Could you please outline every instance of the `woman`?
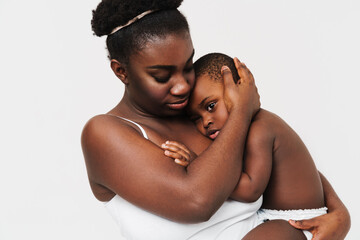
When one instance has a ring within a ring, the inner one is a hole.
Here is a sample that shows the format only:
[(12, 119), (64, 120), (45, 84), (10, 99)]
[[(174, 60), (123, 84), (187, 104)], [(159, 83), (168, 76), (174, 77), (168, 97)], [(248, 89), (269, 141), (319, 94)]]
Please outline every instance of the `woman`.
[[(257, 209), (261, 206), (261, 199), (251, 204), (227, 200), (237, 183), (242, 167), (243, 148), (247, 132), (252, 116), (259, 108), (259, 98), (251, 74), (245, 69), (238, 69), (247, 73), (247, 77), (239, 86), (232, 83), (231, 75), (224, 71), (224, 80), (228, 83), (224, 94), (229, 100), (229, 119), (217, 139), (210, 146), (210, 141), (198, 133), (193, 125), (183, 114), (183, 110), (186, 105), (195, 80), (192, 64), (194, 52), (186, 18), (176, 9), (182, 1), (131, 1), (103, 0), (93, 13), (92, 27), (97, 36), (108, 35), (107, 42), (111, 67), (115, 74), (125, 85), (125, 92), (121, 102), (106, 114), (94, 117), (85, 125), (82, 136), (82, 145), (91, 187), (96, 198), (105, 202), (108, 209), (120, 226), (124, 236), (129, 239), (240, 239), (255, 225)], [(322, 232), (323, 239), (338, 239), (346, 235), (349, 225), (347, 211), (323, 177), (324, 190), (330, 214), (317, 219), (321, 223), (311, 225)], [(160, 146), (167, 140), (175, 140), (183, 143), (191, 149), (196, 157), (186, 169), (164, 155)], [(268, 231), (268, 238), (301, 239), (300, 231), (281, 221), (271, 221), (261, 225), (247, 235), (256, 240), (257, 231)], [(327, 238), (334, 230), (337, 235), (333, 238)], [(342, 225), (331, 226), (340, 219)], [(328, 226), (335, 227), (329, 231)]]

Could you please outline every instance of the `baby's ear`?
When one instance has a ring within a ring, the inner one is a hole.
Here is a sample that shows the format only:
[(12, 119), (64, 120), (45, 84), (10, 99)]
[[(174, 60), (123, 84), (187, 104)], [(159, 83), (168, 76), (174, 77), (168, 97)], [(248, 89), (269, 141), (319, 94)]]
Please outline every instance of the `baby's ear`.
[(126, 69), (125, 64), (122, 63), (117, 60), (113, 59), (112, 59), (110, 63), (111, 67), (111, 68), (117, 77), (126, 85), (130, 84), (127, 78), (127, 73)]

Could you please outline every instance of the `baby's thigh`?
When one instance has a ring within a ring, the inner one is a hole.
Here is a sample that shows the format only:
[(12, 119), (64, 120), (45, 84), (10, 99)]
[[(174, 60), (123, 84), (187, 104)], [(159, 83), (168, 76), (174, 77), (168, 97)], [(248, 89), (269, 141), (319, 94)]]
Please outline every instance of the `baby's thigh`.
[(302, 231), (294, 228), (287, 222), (283, 220), (272, 220), (261, 224), (249, 232), (243, 239), (244, 240), (264, 240), (262, 239), (271, 240), (290, 240), (288, 239), (295, 240), (306, 240), (306, 238)]

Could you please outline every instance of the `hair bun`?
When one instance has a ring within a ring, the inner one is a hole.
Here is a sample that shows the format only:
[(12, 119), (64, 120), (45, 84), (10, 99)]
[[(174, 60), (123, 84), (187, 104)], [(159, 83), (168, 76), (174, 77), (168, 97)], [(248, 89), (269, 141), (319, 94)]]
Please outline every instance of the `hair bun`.
[(181, 4), (183, 0), (102, 0), (97, 7), (93, 12), (93, 17), (91, 21), (92, 29), (95, 35), (100, 36), (106, 35), (110, 34), (113, 29), (118, 26), (126, 24), (130, 20), (140, 14), (146, 11), (151, 10), (167, 10), (174, 9), (178, 8)]
[(156, 0), (158, 1), (153, 1), (154, 6), (153, 4), (154, 9), (150, 9), (153, 10), (162, 10), (173, 9), (177, 9), (181, 4), (183, 0)]

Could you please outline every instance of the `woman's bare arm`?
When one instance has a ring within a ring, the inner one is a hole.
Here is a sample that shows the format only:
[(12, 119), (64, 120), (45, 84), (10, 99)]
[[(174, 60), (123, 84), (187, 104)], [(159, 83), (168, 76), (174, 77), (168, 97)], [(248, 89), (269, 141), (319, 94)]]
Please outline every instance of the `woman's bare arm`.
[(335, 240), (344, 239), (350, 229), (351, 223), (350, 215), (347, 209), (335, 192), (331, 185), (325, 177), (319, 172), (321, 179), (324, 191), (324, 196), (326, 205), (328, 208), (328, 214), (323, 215), (318, 217), (307, 220), (303, 220), (297, 221), (289, 220), (290, 224), (296, 228), (310, 231), (313, 235), (315, 240)]
[[(180, 222), (199, 222), (208, 220), (229, 196), (238, 181), (241, 171), (245, 140), (252, 115), (259, 107), (259, 100), (252, 76), (248, 78), (244, 76), (240, 85), (234, 84), (230, 72), (226, 69), (224, 76), (227, 94), (233, 101), (230, 114), (227, 122), (221, 133), (210, 147), (197, 157), (187, 169), (177, 165), (169, 158), (163, 155), (163, 151), (159, 146), (145, 139), (132, 127), (127, 124), (120, 123), (121, 120), (108, 116), (98, 116), (90, 120), (85, 126), (82, 136), (82, 145), (89, 178), (91, 185), (97, 185), (102, 186), (119, 195), (134, 204), (161, 216)], [(243, 67), (238, 71), (244, 71)]]

